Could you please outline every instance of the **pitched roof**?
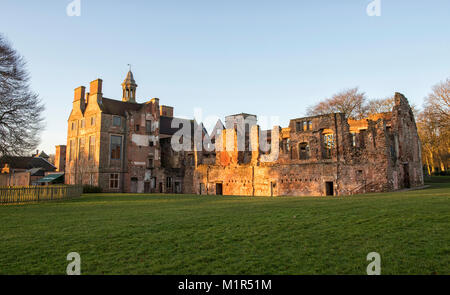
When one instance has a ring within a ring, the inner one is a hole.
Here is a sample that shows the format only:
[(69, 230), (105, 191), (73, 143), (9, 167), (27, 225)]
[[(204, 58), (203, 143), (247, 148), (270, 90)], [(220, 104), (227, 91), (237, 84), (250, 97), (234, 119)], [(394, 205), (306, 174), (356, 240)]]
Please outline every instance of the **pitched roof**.
[(46, 171), (53, 171), (57, 168), (43, 158), (37, 157), (19, 157), (9, 156), (5, 156), (1, 158), (0, 159), (0, 167), (4, 167), (6, 163), (7, 164), (13, 169), (22, 169), (27, 170), (35, 168), (41, 168), (45, 170)]
[(39, 167), (38, 168), (33, 168), (26, 171), (30, 172), (31, 177), (32, 176), (44, 176), (45, 174), (45, 170), (43, 168)]
[(226, 116), (226, 118), (232, 117), (236, 117), (241, 116), (245, 118), (251, 116), (257, 117), (255, 116), (257, 115), (246, 113), (242, 113), (244, 112), (236, 114)]
[[(125, 117), (126, 111), (139, 111), (146, 103), (137, 103), (127, 102), (106, 98), (102, 98), (102, 102), (101, 107), (103, 113), (121, 116)], [(168, 135), (172, 135), (186, 124), (191, 124), (191, 135), (194, 131), (194, 120), (184, 119), (164, 116), (160, 116), (160, 134)], [(183, 126), (176, 128), (172, 128), (172, 121), (175, 119), (180, 120)], [(206, 132), (206, 129), (203, 131)]]
[(127, 75), (123, 83), (124, 84), (132, 84), (137, 86), (132, 73), (131, 71), (128, 71)]
[(53, 174), (49, 174), (46, 176), (42, 178), (35, 182), (40, 183), (50, 183), (56, 180), (64, 175), (64, 173), (55, 173)]
[(107, 98), (102, 98), (102, 101), (101, 108), (104, 113), (109, 114), (123, 116), (125, 116), (126, 111), (130, 110), (133, 111), (138, 111), (144, 104), (135, 103), (116, 100)]

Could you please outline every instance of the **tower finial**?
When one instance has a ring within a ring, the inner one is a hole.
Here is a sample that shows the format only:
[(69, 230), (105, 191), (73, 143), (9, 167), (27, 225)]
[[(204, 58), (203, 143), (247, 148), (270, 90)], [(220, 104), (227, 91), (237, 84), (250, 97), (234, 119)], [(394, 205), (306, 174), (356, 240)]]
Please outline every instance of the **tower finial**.
[(136, 91), (137, 85), (133, 77), (133, 75), (131, 71), (131, 64), (128, 64), (129, 68), (129, 72), (128, 72), (124, 81), (122, 85), (123, 92), (122, 101), (131, 102), (136, 102)]
[(129, 67), (129, 71), (131, 71), (131, 67), (132, 65), (131, 64), (127, 64)]

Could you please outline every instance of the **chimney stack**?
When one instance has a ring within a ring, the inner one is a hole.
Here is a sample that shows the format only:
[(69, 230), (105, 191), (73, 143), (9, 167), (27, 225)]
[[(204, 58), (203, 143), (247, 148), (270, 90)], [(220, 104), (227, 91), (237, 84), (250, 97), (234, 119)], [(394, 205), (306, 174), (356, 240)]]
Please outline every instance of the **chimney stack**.
[(80, 86), (74, 90), (74, 102), (73, 100), (74, 106), (76, 105), (83, 113), (85, 109), (85, 88), (84, 86)]
[(97, 79), (91, 82), (90, 83), (90, 94), (92, 95), (97, 94), (101, 94), (102, 92), (102, 81), (101, 79)]

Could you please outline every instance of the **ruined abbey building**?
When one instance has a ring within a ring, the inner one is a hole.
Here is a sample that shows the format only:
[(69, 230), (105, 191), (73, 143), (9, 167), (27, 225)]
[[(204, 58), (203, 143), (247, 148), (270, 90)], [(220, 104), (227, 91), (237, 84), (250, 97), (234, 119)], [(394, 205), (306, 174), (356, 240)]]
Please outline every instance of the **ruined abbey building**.
[[(256, 116), (243, 113), (225, 117), (225, 127), (219, 120), (211, 134), (193, 120), (182, 120), (173, 116), (173, 108), (159, 104), (159, 98), (154, 98), (144, 103), (136, 103), (136, 83), (130, 70), (122, 84), (122, 101), (102, 97), (102, 80), (91, 81), (89, 94), (83, 86), (76, 89), (71, 113), (68, 122), (68, 134), (66, 154), (66, 184), (88, 184), (100, 186), (107, 192), (135, 192), (182, 193), (259, 196), (306, 195), (312, 196), (349, 195), (359, 193), (388, 191), (424, 185), (419, 141), (413, 113), (406, 98), (400, 93), (395, 93), (395, 105), (391, 112), (373, 115), (363, 120), (347, 120), (343, 114), (337, 113), (311, 117), (292, 119), (286, 128), (275, 127), (271, 130), (260, 130)], [(179, 141), (178, 133), (184, 126), (193, 132), (182, 138), (193, 149), (177, 150), (173, 148), (172, 139)], [(196, 131), (208, 144), (197, 145), (194, 141)], [(216, 147), (212, 150), (202, 148), (211, 145)]]

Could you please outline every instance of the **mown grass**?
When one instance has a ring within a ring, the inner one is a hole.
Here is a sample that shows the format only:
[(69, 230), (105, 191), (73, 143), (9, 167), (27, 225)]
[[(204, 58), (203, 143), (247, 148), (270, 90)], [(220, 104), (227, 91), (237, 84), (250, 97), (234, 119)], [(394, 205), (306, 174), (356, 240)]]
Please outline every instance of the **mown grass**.
[(338, 198), (285, 197), (273, 198), (226, 197), (183, 195), (153, 195), (107, 194), (85, 195), (78, 200), (0, 207), (0, 274), (64, 274), (68, 263), (65, 258), (69, 252), (78, 252), (81, 256), (81, 270), (83, 274), (365, 274), (367, 265), (366, 255), (374, 251), (381, 254), (382, 274), (450, 274), (450, 233), (450, 178), (441, 178), (442, 182), (435, 180), (427, 190), (362, 195)]

